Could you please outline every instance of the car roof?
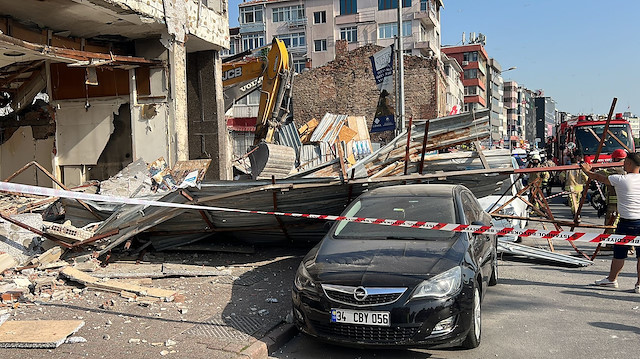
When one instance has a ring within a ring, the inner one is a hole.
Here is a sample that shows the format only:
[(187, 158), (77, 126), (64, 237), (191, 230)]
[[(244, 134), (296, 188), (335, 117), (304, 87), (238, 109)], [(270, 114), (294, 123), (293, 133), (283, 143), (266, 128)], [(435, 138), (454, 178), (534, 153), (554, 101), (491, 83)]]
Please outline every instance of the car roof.
[(461, 185), (445, 184), (411, 184), (409, 185), (397, 185), (377, 188), (365, 194), (368, 196), (418, 196), (441, 197), (452, 197), (453, 194), (460, 191), (466, 187)]

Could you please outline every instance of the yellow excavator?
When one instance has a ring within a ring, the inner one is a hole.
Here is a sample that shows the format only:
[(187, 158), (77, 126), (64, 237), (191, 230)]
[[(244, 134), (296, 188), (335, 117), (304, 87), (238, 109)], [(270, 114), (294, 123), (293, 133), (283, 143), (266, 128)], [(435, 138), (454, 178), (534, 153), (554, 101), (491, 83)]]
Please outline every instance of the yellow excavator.
[(276, 131), (284, 124), (291, 119), (291, 95), (294, 72), (291, 67), (289, 54), (283, 41), (275, 37), (268, 52), (264, 55), (266, 48), (254, 50), (259, 56), (246, 57), (244, 53), (239, 56), (224, 61), (222, 67), (223, 83), (226, 111), (238, 100), (260, 87), (261, 93), (257, 118), (254, 145), (247, 153), (251, 163), (251, 170), (253, 179), (278, 178), (286, 177), (294, 167), (296, 159), (296, 151), (291, 147), (275, 143)]

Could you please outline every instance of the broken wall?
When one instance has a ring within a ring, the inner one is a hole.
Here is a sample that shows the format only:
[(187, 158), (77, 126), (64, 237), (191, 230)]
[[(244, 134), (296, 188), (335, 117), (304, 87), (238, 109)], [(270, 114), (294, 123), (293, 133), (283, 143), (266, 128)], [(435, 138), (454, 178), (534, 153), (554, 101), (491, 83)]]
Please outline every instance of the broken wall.
[[(52, 153), (54, 145), (54, 138), (51, 136), (45, 139), (34, 139), (31, 125), (18, 128), (8, 140), (0, 146), (0, 179), (4, 180), (31, 161), (36, 161), (46, 169), (52, 173)], [(24, 184), (51, 187), (52, 183), (51, 179), (35, 168), (31, 167), (13, 179), (12, 182)]]
[[(296, 76), (293, 85), (293, 112), (296, 123), (300, 125), (313, 118), (321, 119), (326, 112), (365, 116), (370, 129), (375, 112), (379, 95), (372, 72), (369, 56), (383, 48), (375, 45), (366, 45), (342, 55), (338, 54), (337, 58), (324, 66), (306, 71)], [(432, 60), (415, 56), (404, 56), (405, 84), (405, 111), (407, 118), (412, 116), (416, 119), (435, 118), (438, 114), (437, 76), (438, 71), (437, 59)], [(395, 108), (395, 101), (393, 93), (390, 97), (391, 106)]]

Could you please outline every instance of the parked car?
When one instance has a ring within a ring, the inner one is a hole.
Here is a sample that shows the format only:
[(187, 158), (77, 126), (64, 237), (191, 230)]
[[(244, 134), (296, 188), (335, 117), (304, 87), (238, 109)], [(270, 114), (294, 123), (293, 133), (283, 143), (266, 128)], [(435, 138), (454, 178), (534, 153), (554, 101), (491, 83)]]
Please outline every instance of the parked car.
[[(487, 287), (497, 283), (497, 243), (494, 235), (458, 233), (454, 232), (338, 221), (319, 244), (304, 257), (296, 273), (292, 293), (295, 323), (302, 332), (322, 340), (349, 346), (365, 347), (398, 346), (411, 347), (452, 346), (461, 345), (466, 348), (476, 348), (481, 342), (481, 302)], [(483, 225), (489, 225), (491, 218), (481, 207), (471, 191), (460, 185), (419, 184), (386, 187), (373, 190), (358, 197), (344, 212), (344, 216)]]

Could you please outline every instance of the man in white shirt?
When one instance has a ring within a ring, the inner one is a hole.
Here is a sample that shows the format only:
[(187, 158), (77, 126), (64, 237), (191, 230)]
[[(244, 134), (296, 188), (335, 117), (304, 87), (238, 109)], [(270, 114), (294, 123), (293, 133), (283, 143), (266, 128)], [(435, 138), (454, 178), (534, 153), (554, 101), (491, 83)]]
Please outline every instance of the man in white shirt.
[[(618, 200), (618, 212), (620, 216), (619, 222), (616, 228), (616, 234), (640, 236), (640, 153), (628, 153), (623, 165), (626, 174), (607, 176), (603, 174), (591, 171), (591, 166), (587, 163), (580, 164), (582, 170), (592, 179), (614, 187), (616, 191)], [(605, 286), (617, 288), (618, 286), (617, 278), (623, 267), (628, 253), (629, 246), (621, 245), (614, 245), (614, 257), (612, 261), (609, 275), (605, 278), (594, 283), (600, 286)], [(638, 279), (635, 285), (635, 292), (640, 294), (640, 250), (636, 250)]]

